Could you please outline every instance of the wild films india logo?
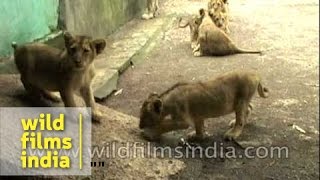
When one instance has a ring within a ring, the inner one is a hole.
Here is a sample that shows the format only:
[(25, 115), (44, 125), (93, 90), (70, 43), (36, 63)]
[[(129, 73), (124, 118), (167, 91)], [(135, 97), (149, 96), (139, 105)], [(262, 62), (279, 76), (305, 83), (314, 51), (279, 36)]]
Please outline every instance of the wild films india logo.
[(0, 153), (0, 169), (1, 175), (87, 175), (91, 175), (91, 163), (90, 152), (86, 150), (91, 148), (91, 113), (89, 108), (0, 108), (0, 118), (1, 122), (0, 141), (1, 148)]

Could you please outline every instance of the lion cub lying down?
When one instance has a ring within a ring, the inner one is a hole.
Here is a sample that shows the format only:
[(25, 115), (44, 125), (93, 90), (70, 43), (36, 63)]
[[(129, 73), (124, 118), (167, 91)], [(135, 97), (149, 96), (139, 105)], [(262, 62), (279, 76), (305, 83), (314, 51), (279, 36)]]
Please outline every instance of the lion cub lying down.
[(85, 102), (87, 107), (91, 107), (93, 120), (99, 121), (101, 115), (95, 107), (95, 102), (91, 85), (92, 80), (95, 74), (94, 71), (93, 61), (95, 57), (103, 51), (106, 45), (105, 40), (101, 39), (92, 40), (90, 37), (84, 36), (72, 36), (69, 32), (64, 33), (65, 46), (65, 50), (60, 50), (41, 43), (34, 43), (18, 46), (14, 42), (12, 45), (14, 49), (14, 57), (16, 65), (21, 75), (21, 80), (26, 90), (38, 100), (42, 97), (44, 97), (54, 101), (60, 101), (60, 98), (51, 93), (54, 91), (58, 91), (66, 107), (75, 107), (77, 106), (74, 99), (74, 96), (78, 91)]
[(144, 136), (150, 140), (155, 140), (159, 138), (161, 134), (171, 131), (181, 129), (186, 129), (191, 126), (195, 128), (196, 132), (196, 138), (200, 139), (204, 137), (203, 126), (204, 128), (204, 119), (217, 117), (229, 114), (235, 111), (236, 117), (236, 121), (232, 128), (225, 133), (225, 138), (230, 139), (237, 138), (241, 133), (252, 108), (250, 102), (256, 91), (258, 91), (259, 95), (265, 99), (268, 95), (268, 89), (263, 87), (259, 76), (255, 73), (243, 72), (231, 72), (205, 82), (191, 83), (178, 83), (160, 95), (156, 94), (150, 94), (147, 100), (145, 100), (142, 106), (140, 114), (140, 122), (139, 127), (144, 130)]
[(217, 56), (221, 56), (242, 53), (256, 53), (261, 54), (261, 51), (244, 50), (237, 47), (234, 43), (228, 36), (227, 34), (217, 27), (214, 23), (211, 18), (212, 14), (210, 14), (210, 12), (203, 10), (205, 9), (200, 9), (199, 12), (202, 19), (202, 21), (199, 27), (199, 32), (198, 36), (197, 45), (194, 49), (193, 52), (194, 56), (213, 55)]

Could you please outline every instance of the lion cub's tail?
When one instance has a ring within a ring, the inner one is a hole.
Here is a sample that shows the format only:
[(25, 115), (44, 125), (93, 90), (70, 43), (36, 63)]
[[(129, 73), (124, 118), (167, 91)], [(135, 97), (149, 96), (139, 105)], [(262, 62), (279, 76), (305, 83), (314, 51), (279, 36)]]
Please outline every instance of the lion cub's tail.
[(269, 96), (269, 92), (268, 88), (262, 86), (261, 82), (259, 82), (258, 87), (257, 89), (260, 97), (267, 98)]
[(258, 54), (262, 55), (262, 51), (258, 50), (248, 50), (237, 48), (236, 53), (245, 54)]
[(182, 17), (180, 17), (178, 23), (179, 28), (184, 28), (188, 26), (189, 24), (189, 22), (185, 23), (187, 24), (181, 25), (182, 19)]

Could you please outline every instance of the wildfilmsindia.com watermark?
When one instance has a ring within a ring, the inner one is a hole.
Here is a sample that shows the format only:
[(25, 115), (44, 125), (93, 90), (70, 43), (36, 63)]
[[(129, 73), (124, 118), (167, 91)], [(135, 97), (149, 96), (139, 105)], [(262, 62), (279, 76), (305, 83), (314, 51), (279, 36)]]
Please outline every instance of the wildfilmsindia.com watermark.
[[(270, 147), (260, 146), (256, 147), (250, 146), (244, 148), (240, 150), (232, 146), (227, 146), (223, 143), (213, 142), (211, 146), (202, 147), (200, 146), (179, 146), (175, 147), (165, 146), (155, 146), (149, 142), (125, 142), (121, 143), (117, 142), (110, 142), (105, 144), (102, 146), (94, 146), (87, 150), (91, 157), (92, 158), (123, 158), (121, 159), (130, 158), (172, 158), (176, 159), (185, 158), (221, 158), (221, 157), (229, 159), (244, 158), (252, 159), (257, 158), (261, 159), (270, 158), (279, 158), (277, 159), (289, 158), (289, 148), (284, 146), (283, 147), (277, 146), (268, 146)], [(80, 151), (76, 148), (71, 151), (58, 150), (57, 154), (77, 157), (79, 152)], [(31, 149), (27, 151), (31, 155), (35, 155), (42, 156), (43, 152), (40, 150), (33, 150)]]

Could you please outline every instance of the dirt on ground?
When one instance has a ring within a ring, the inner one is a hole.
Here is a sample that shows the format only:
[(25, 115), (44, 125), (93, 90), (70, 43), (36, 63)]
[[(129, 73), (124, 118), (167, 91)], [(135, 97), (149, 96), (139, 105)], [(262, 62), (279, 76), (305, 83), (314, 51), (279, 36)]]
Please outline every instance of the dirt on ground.
[[(106, 179), (163, 179), (171, 175), (177, 174), (177, 173), (187, 166), (183, 161), (177, 159), (163, 158), (158, 158), (155, 151), (148, 151), (140, 148), (152, 148), (156, 146), (148, 142), (141, 137), (141, 133), (137, 126), (139, 122), (137, 118), (132, 116), (127, 115), (98, 104), (98, 108), (102, 113), (104, 117), (101, 123), (93, 123), (92, 128), (92, 163), (96, 163), (96, 167), (92, 167), (92, 176), (64, 176), (54, 177), (48, 176), (34, 177), (0, 177), (1, 180), (13, 179), (30, 180), (39, 180), (43, 179), (48, 180), (61, 180), (82, 179), (86, 180), (91, 179), (93, 180)], [(53, 103), (49, 101), (32, 101), (24, 89), (19, 79), (19, 75), (0, 75), (0, 107), (32, 107), (37, 106), (42, 107), (53, 106), (51, 107), (62, 106), (64, 105), (61, 103)], [(79, 98), (77, 98), (77, 105), (84, 105), (83, 101)], [(103, 162), (105, 165), (98, 165)]]

